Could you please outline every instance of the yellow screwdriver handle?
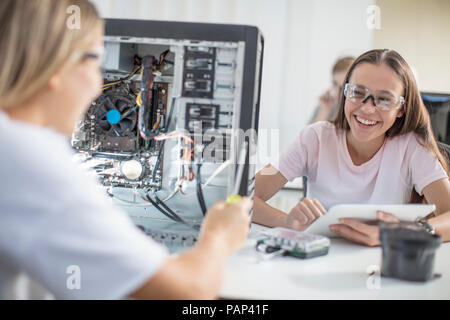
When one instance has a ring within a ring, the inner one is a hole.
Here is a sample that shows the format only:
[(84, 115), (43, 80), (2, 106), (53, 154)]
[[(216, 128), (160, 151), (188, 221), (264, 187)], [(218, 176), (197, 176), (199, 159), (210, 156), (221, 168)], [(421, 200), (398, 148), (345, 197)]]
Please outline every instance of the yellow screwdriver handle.
[(232, 204), (237, 203), (242, 200), (240, 195), (231, 194), (230, 193), (227, 197), (226, 203), (228, 204)]

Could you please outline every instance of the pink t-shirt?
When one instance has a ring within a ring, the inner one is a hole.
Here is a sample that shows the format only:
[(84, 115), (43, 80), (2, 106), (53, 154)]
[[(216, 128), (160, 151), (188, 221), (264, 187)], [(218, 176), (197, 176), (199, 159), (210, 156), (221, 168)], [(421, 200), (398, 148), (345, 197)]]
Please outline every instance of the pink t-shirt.
[(448, 177), (435, 155), (420, 145), (413, 132), (386, 140), (378, 152), (367, 163), (357, 166), (352, 162), (347, 147), (345, 130), (337, 130), (333, 124), (325, 120), (311, 125), (302, 130), (294, 142), (281, 156), (278, 164), (273, 164), (287, 180), (291, 180), (297, 177), (308, 176), (307, 197), (318, 199), (326, 209), (337, 204), (361, 203), (370, 204), (393, 204), (408, 203), (413, 187), (420, 195), (425, 186), (437, 180)]

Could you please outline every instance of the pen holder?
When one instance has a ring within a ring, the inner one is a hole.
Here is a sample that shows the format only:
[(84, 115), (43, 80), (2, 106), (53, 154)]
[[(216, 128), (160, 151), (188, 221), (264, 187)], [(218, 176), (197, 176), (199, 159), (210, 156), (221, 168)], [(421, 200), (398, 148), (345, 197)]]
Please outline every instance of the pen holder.
[(433, 272), (436, 249), (441, 245), (441, 237), (430, 234), (414, 223), (409, 222), (389, 223), (380, 222), (380, 240), (382, 248), (382, 258), (381, 275), (383, 276), (402, 279), (412, 281), (427, 281), (433, 278)]

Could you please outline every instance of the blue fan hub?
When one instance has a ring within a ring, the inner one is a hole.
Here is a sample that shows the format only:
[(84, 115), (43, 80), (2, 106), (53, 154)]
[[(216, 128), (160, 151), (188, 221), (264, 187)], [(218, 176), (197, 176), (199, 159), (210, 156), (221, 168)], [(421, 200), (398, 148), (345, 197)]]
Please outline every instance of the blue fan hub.
[(111, 124), (113, 125), (119, 123), (119, 122), (121, 119), (121, 115), (119, 111), (115, 110), (111, 110), (107, 112), (107, 121)]

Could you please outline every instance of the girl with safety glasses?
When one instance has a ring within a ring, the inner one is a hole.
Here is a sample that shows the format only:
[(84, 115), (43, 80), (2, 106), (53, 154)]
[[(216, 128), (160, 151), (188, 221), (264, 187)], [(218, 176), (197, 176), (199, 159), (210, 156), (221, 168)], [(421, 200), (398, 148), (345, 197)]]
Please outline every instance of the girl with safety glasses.
[[(447, 155), (439, 148), (432, 132), (429, 116), (421, 98), (413, 73), (407, 63), (395, 50), (370, 50), (356, 59), (347, 73), (344, 89), (340, 94), (338, 114), (334, 120), (315, 123), (302, 130), (288, 149), (282, 154), (277, 163), (270, 164), (261, 170), (256, 177), (253, 221), (268, 226), (282, 226), (298, 230), (304, 230), (332, 206), (345, 203), (386, 204), (417, 203), (425, 201), (436, 205), (435, 217), (428, 221), (446, 241), (450, 240), (450, 188), (448, 160)], [(302, 176), (308, 177), (308, 195), (287, 214), (268, 205), (266, 201), (282, 188), (287, 181)], [(379, 230), (377, 226), (365, 224), (352, 219), (341, 219), (341, 224), (329, 226), (332, 231), (355, 242), (371, 246), (379, 245)], [(393, 221), (394, 217), (380, 212), (378, 216), (380, 220)]]

